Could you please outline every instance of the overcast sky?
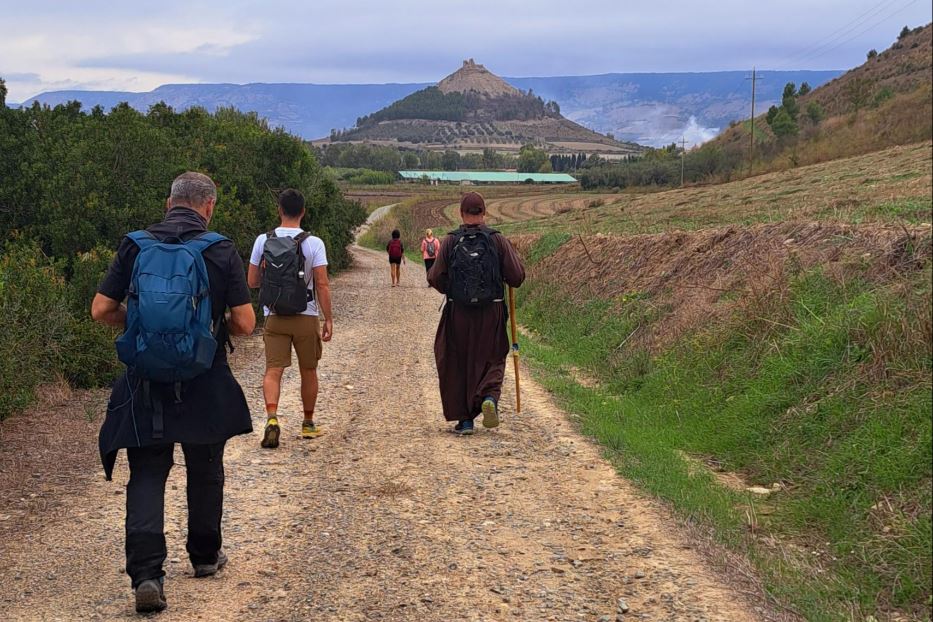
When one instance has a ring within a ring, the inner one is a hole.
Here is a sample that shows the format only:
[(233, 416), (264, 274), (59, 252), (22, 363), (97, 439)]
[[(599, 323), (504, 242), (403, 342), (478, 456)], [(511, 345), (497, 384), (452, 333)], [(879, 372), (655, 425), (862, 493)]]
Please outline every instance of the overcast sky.
[(696, 0), (521, 0), (357, 0), (321, 1), (161, 0), (157, 2), (0, 0), (0, 76), (7, 80), (10, 101), (20, 101), (46, 90), (81, 89), (147, 91), (167, 82), (272, 82), (367, 83), (436, 81), (456, 68), (469, 56), (501, 76), (577, 75), (616, 72), (701, 71), (759, 68), (772, 69), (841, 69), (860, 64), (870, 48), (884, 49), (893, 42), (902, 25), (919, 26), (931, 21), (930, 0), (719, 0), (713, 3)]

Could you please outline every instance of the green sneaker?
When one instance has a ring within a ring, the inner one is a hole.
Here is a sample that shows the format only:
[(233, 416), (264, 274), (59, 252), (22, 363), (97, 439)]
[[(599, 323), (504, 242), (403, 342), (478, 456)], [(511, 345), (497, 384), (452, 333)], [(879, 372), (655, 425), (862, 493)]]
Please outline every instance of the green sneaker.
[(312, 439), (320, 437), (324, 434), (323, 430), (312, 421), (303, 421), (301, 432), (301, 437), (305, 439)]
[(267, 421), (261, 443), (261, 448), (277, 448), (279, 444), (280, 430), (276, 417), (270, 417)]
[(483, 420), (482, 423), (485, 428), (494, 428), (499, 426), (499, 416), (496, 401), (491, 397), (487, 397), (483, 400), (481, 408), (483, 416)]

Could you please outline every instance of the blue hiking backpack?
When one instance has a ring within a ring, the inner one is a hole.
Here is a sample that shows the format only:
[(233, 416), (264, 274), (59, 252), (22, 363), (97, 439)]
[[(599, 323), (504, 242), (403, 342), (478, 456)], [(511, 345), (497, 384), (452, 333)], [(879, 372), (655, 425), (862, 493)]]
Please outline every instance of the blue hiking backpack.
[(179, 383), (192, 379), (211, 368), (218, 343), (213, 331), (208, 274), (202, 254), (209, 246), (228, 239), (214, 232), (206, 232), (186, 242), (173, 238), (177, 244), (158, 239), (146, 231), (137, 231), (127, 235), (140, 249), (133, 268), (127, 304), (126, 330), (115, 342), (119, 359), (145, 381), (176, 383), (176, 391), (180, 391)]

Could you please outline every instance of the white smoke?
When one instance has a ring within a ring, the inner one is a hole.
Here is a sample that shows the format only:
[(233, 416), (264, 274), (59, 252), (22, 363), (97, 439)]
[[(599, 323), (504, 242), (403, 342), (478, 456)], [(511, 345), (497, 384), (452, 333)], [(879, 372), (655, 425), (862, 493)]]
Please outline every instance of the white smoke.
[(683, 144), (684, 140), (688, 150), (693, 147), (698, 146), (716, 137), (720, 133), (720, 128), (716, 127), (707, 127), (699, 124), (695, 116), (691, 115), (687, 123), (678, 129), (666, 129), (659, 133), (657, 137), (648, 143), (652, 146), (658, 147), (675, 143), (679, 146)]

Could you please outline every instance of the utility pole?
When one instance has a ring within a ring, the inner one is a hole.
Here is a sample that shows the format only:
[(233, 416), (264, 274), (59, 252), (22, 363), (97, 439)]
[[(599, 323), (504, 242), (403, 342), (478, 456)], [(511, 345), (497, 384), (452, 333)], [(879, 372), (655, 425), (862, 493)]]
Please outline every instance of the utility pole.
[(750, 79), (752, 88), (750, 129), (751, 127), (750, 138), (749, 165), (749, 175), (751, 175), (752, 171), (754, 156), (754, 145), (755, 139), (754, 135), (755, 113), (755, 105), (756, 83), (760, 79), (756, 74), (756, 68), (753, 67), (753, 70), (751, 78), (746, 78), (746, 80)]
[(682, 138), (681, 166), (681, 175), (680, 186), (683, 187), (684, 185), (684, 174), (685, 152), (685, 135), (683, 135)]

